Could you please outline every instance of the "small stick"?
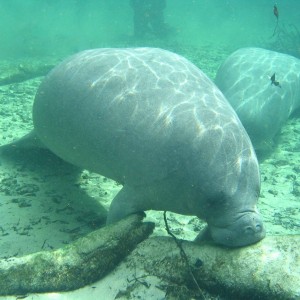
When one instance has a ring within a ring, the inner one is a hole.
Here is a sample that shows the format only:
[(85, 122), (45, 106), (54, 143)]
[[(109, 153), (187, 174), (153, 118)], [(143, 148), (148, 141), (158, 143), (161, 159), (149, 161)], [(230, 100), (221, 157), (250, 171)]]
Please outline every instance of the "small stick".
[(173, 238), (176, 244), (180, 250), (180, 254), (182, 258), (185, 262), (187, 266), (189, 273), (194, 283), (201, 295), (203, 299), (206, 299), (201, 288), (200, 287), (194, 275), (187, 256), (182, 246), (182, 244), (180, 240), (178, 240), (176, 236), (171, 232), (168, 224), (166, 215), (166, 211), (164, 211), (164, 220), (167, 233)]

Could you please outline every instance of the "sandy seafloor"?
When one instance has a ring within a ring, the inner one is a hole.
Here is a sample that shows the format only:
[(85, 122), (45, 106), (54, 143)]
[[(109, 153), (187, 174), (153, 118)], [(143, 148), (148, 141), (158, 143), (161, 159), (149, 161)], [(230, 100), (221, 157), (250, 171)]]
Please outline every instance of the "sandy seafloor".
[[(25, 150), (1, 155), (0, 160), (0, 258), (19, 256), (38, 251), (58, 248), (103, 225), (105, 221), (105, 212), (108, 208), (113, 197), (122, 187), (114, 182), (97, 174), (79, 170), (61, 161), (49, 153), (41, 151)], [(260, 162), (262, 186), (258, 207), (264, 218), (268, 235), (300, 234), (300, 119), (295, 116), (288, 121), (278, 136), (276, 145), (270, 148), (270, 153)], [(0, 87), (0, 146), (9, 143), (29, 132), (32, 127), (31, 108), (35, 93), (42, 79), (38, 78)], [(31, 294), (25, 299), (114, 299), (117, 291), (126, 287), (126, 280), (133, 274), (126, 274), (126, 268), (121, 265), (117, 270), (93, 285), (69, 293)], [(168, 213), (170, 227), (178, 238), (193, 240), (204, 224), (196, 218)], [(191, 50), (186, 49), (184, 54), (198, 64), (212, 79), (218, 67), (227, 54), (219, 50), (211, 51), (204, 48), (195, 53)], [(155, 235), (167, 235), (164, 225), (162, 212), (149, 211), (146, 219), (156, 222)], [(20, 62), (1, 61), (0, 65), (2, 70), (9, 70), (9, 66)], [(163, 292), (156, 295), (146, 299), (163, 299)], [(13, 297), (0, 297), (0, 299), (17, 299)]]

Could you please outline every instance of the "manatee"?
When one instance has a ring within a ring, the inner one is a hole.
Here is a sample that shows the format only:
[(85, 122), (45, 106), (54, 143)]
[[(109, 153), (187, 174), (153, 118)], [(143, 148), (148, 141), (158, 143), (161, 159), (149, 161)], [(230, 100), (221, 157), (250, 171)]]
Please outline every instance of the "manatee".
[(243, 48), (236, 51), (228, 57), (218, 70), (216, 78), (216, 83), (235, 110), (250, 137), (253, 144), (256, 149), (264, 149), (273, 139), (290, 116), (300, 105), (300, 60), (288, 55), (258, 48)]
[(228, 246), (242, 246), (257, 242), (265, 236), (264, 226), (256, 205), (260, 190), (260, 175), (257, 159), (251, 141), (233, 109), (213, 82), (200, 70), (185, 58), (165, 50), (153, 48), (135, 48), (121, 49), (104, 48), (83, 51), (68, 58), (53, 69), (45, 78), (38, 90), (33, 107), (34, 131), (25, 138), (40, 143), (64, 160), (77, 166), (103, 175), (121, 183), (123, 187), (113, 200), (108, 213), (107, 223), (113, 223), (131, 214), (149, 210), (171, 211), (179, 214), (196, 216), (206, 221), (209, 234), (216, 243)]

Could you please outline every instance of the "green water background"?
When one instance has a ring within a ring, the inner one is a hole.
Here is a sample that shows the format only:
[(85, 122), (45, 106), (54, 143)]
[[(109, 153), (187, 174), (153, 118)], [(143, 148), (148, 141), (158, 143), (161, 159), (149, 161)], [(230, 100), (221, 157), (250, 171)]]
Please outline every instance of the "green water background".
[[(34, 96), (41, 79), (25, 80), (44, 75), (53, 67), (51, 57), (54, 62), (80, 50), (101, 47), (155, 46), (173, 50), (192, 60), (213, 79), (217, 69), (224, 59), (233, 51), (242, 47), (261, 47), (290, 54), (300, 58), (300, 0), (278, 0), (279, 20), (278, 32), (272, 37), (276, 24), (276, 18), (273, 12), (274, 0), (167, 0), (167, 6), (165, 10), (165, 21), (173, 30), (168, 37), (160, 39), (154, 36), (141, 39), (133, 37), (133, 12), (128, 0), (0, 0), (0, 57), (2, 74), (4, 81), (0, 89), (1, 95), (0, 99), (1, 127), (0, 137), (2, 145), (27, 133), (32, 128), (31, 109)], [(66, 243), (86, 234), (103, 224), (103, 214), (99, 204), (107, 209), (117, 187), (97, 175), (84, 172), (79, 179), (80, 187), (95, 199), (101, 199), (99, 203), (83, 196), (82, 192), (66, 189), (65, 184), (70, 184), (72, 176), (65, 175), (63, 181), (57, 174), (56, 165), (50, 162), (55, 170), (54, 175), (45, 175), (48, 169), (36, 176), (40, 168), (40, 158), (33, 156), (32, 160), (37, 167), (20, 167), (20, 162), (14, 168), (2, 165), (0, 190), (1, 196), (2, 256), (22, 255), (37, 251), (61, 248)], [(299, 150), (292, 149), (300, 149), (298, 135), (300, 131), (299, 119), (294, 119), (283, 129), (280, 148), (268, 160), (261, 164), (262, 191), (259, 203), (269, 234), (299, 234), (299, 199), (300, 191)], [(186, 239), (194, 237), (199, 221), (195, 219), (191, 222), (183, 222), (185, 216), (177, 221), (173, 221), (172, 228), (178, 237)], [(161, 215), (157, 214), (156, 226), (160, 229), (159, 234), (166, 235)], [(36, 61), (38, 73), (28, 68)], [(16, 217), (5, 212), (4, 207), (9, 213), (12, 206)], [(49, 61), (47, 68), (40, 70), (44, 63)], [(37, 189), (36, 195), (31, 195), (33, 187)], [(47, 218), (41, 219), (42, 214)]]
[[(155, 38), (151, 39), (137, 40), (133, 37), (133, 12), (128, 0), (0, 0), (0, 59), (31, 57), (64, 56), (84, 49), (101, 47), (144, 46), (157, 46), (158, 42)], [(281, 34), (271, 37), (276, 24), (276, 18), (273, 13), (274, 1), (270, 0), (167, 0), (167, 6), (165, 10), (165, 22), (173, 28), (172, 34), (166, 39), (161, 40), (160, 43), (186, 45), (196, 47), (223, 47), (232, 50), (247, 46), (259, 46), (295, 55), (300, 57), (300, 0), (284, 0), (276, 2), (279, 12), (279, 24), (281, 28)]]

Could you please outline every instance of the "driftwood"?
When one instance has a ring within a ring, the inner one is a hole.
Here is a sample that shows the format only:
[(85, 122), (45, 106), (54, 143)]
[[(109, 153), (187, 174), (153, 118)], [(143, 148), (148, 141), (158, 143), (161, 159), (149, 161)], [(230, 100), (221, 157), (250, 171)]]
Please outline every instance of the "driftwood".
[[(300, 299), (300, 257), (299, 253), (300, 245), (300, 235), (280, 236), (267, 237), (257, 244), (242, 248), (230, 249), (208, 244), (199, 245), (193, 242), (185, 242), (181, 244), (187, 256), (194, 275), (201, 289), (223, 296), (227, 299), (257, 299), (272, 300), (276, 299), (285, 300)], [(197, 288), (175, 242), (172, 238), (157, 237), (149, 239), (140, 244), (130, 257), (129, 262), (134, 261), (133, 265), (143, 265), (144, 272), (150, 276), (156, 276), (170, 284), (186, 286), (188, 291), (192, 289), (197, 293)], [(201, 295), (197, 296), (202, 299)]]
[(0, 260), (0, 295), (17, 295), (38, 292), (65, 291), (79, 288), (97, 281), (109, 272), (143, 240), (151, 234), (154, 228), (154, 223), (142, 223), (142, 217), (138, 215), (133, 215), (117, 223), (97, 230), (60, 249), (53, 251), (44, 251), (25, 256)]
[(12, 67), (7, 71), (1, 74), (0, 79), (0, 86), (16, 83), (22, 82), (31, 79), (42, 76), (45, 76), (54, 66), (54, 64), (28, 64), (24, 63), (24, 64), (21, 63), (16, 66)]

